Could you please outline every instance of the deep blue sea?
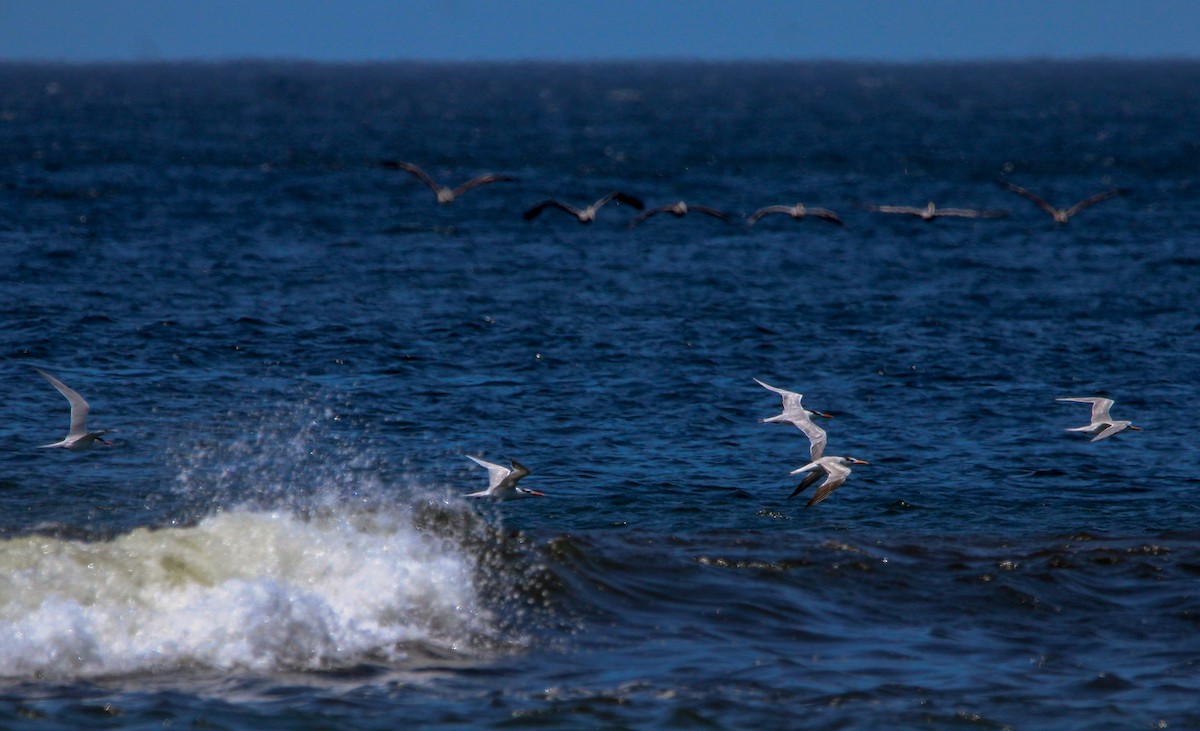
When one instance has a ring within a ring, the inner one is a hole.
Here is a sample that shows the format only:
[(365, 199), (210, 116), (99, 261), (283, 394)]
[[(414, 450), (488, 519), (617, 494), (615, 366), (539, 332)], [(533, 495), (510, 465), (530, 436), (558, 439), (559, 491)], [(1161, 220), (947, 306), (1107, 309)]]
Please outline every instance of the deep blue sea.
[[(0, 728), (9, 729), (139, 728), (270, 729), (523, 728), (1200, 729), (1200, 128), (1200, 61), (898, 65), (824, 63), (0, 65)], [(788, 498), (809, 448), (798, 429), (759, 422), (781, 406), (755, 379), (803, 393), (807, 407), (828, 411), (829, 452), (869, 460), (820, 506)], [(611, 204), (588, 226), (552, 210), (527, 223), (521, 212), (547, 197), (582, 205), (618, 188), (657, 207), (680, 199), (734, 213), (732, 221), (658, 215), (631, 229), (632, 207)], [(69, 404), (34, 368), (54, 374), (91, 402), (90, 426), (111, 429), (112, 444), (84, 452), (37, 448), (65, 436)], [(488, 476), (465, 455), (530, 467), (522, 484), (547, 496), (502, 504), (463, 499)], [(1141, 427), (1095, 443), (1066, 429), (1087, 423), (1088, 407), (1055, 398), (1110, 396), (1114, 415)], [(385, 159), (413, 161), (450, 186), (487, 171), (518, 178), (473, 189), (449, 205)], [(1009, 210), (1008, 218), (923, 220), (871, 212), (876, 204), (927, 204)], [(1032, 189), (1062, 208), (1103, 189), (1129, 188), (1061, 225), (996, 180)], [(800, 202), (837, 211), (845, 225), (775, 216), (746, 227), (744, 216), (762, 206)]]

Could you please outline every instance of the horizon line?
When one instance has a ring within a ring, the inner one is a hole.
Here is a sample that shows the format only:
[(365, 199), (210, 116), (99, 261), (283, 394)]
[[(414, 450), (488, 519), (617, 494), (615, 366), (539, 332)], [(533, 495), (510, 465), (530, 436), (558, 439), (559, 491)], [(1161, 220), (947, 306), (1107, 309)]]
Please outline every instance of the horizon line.
[(1059, 64), (1128, 62), (1133, 63), (1175, 63), (1200, 62), (1199, 53), (1195, 55), (1168, 54), (1160, 55), (1130, 55), (1098, 54), (1075, 56), (1049, 54), (947, 57), (918, 57), (907, 59), (872, 57), (829, 56), (795, 57), (786, 56), (734, 57), (708, 57), (668, 55), (654, 56), (552, 58), (532, 57), (406, 57), (344, 59), (281, 55), (188, 56), (176, 58), (150, 57), (143, 58), (101, 57), (86, 59), (59, 59), (48, 57), (0, 57), (0, 65), (76, 66), (103, 65), (111, 66), (160, 65), (217, 65), (262, 63), (337, 66), (359, 66), (417, 64), (440, 65), (477, 65), (481, 64), (514, 65), (659, 64), (790, 64), (801, 63), (855, 65), (893, 65), (897, 66), (1047, 63)]

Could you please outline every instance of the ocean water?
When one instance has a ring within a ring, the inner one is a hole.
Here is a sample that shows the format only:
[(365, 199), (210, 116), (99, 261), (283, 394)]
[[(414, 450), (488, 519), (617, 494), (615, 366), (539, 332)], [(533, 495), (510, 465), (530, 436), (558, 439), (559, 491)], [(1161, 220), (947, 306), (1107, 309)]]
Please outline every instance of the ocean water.
[[(1200, 344), (1200, 63), (1108, 62), (940, 65), (781, 64), (0, 65), (0, 728), (778, 728), (1200, 728), (1200, 451), (1195, 440)], [(820, 506), (789, 498), (808, 445), (797, 429), (759, 422), (780, 406), (753, 378), (804, 393), (806, 406), (831, 412), (828, 452), (869, 460)], [(549, 196), (581, 205), (617, 188), (657, 206), (681, 199), (733, 212), (735, 220), (659, 215), (630, 230), (630, 206), (606, 206), (589, 227), (551, 210), (529, 223), (520, 212)], [(111, 429), (112, 446), (77, 453), (36, 448), (63, 437), (69, 405), (33, 368), (50, 371), (90, 401), (92, 427)], [(525, 464), (543, 498), (491, 505), (462, 499), (487, 481), (466, 455)], [(412, 160), (451, 186), (485, 171), (519, 178), (475, 189), (445, 207), (412, 176), (380, 166), (381, 159)], [(1065, 429), (1086, 423), (1088, 408), (1056, 397), (1111, 396), (1114, 416), (1143, 427), (1094, 444)], [(1007, 219), (924, 221), (870, 212), (870, 204), (925, 205), (1009, 209)], [(1112, 186), (1131, 189), (1061, 224), (994, 182), (1002, 178), (1064, 206)], [(769, 216), (748, 229), (742, 216), (762, 206), (800, 202), (835, 209), (846, 225)]]

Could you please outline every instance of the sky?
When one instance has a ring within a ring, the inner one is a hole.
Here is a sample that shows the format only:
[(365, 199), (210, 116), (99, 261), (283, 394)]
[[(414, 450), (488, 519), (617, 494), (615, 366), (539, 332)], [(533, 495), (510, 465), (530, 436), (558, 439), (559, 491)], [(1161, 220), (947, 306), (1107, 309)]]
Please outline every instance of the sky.
[(256, 58), (328, 61), (435, 60), (585, 60), (663, 58), (730, 60), (803, 59), (910, 61), (981, 59), (1118, 57), (1123, 58), (1200, 57), (1200, 0), (711, 0), (102, 0), (0, 0), (0, 59), (60, 61), (217, 60)]

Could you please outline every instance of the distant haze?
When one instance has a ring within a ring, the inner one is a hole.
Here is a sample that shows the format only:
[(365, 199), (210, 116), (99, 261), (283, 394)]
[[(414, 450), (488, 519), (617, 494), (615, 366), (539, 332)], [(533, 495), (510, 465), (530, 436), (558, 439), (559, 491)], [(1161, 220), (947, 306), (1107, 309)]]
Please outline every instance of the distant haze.
[(0, 0), (0, 59), (69, 61), (282, 58), (328, 61), (528, 59), (571, 60), (654, 58), (726, 59), (872, 59), (892, 61), (1050, 57), (1195, 57), (1200, 46), (1200, 3), (1189, 0), (1004, 0), (944, 0), (815, 2), (688, 0), (641, 2), (622, 0), (587, 4), (528, 0), (433, 0), (330, 2), (315, 0), (203, 1), (111, 0), (102, 3), (83, 0)]

